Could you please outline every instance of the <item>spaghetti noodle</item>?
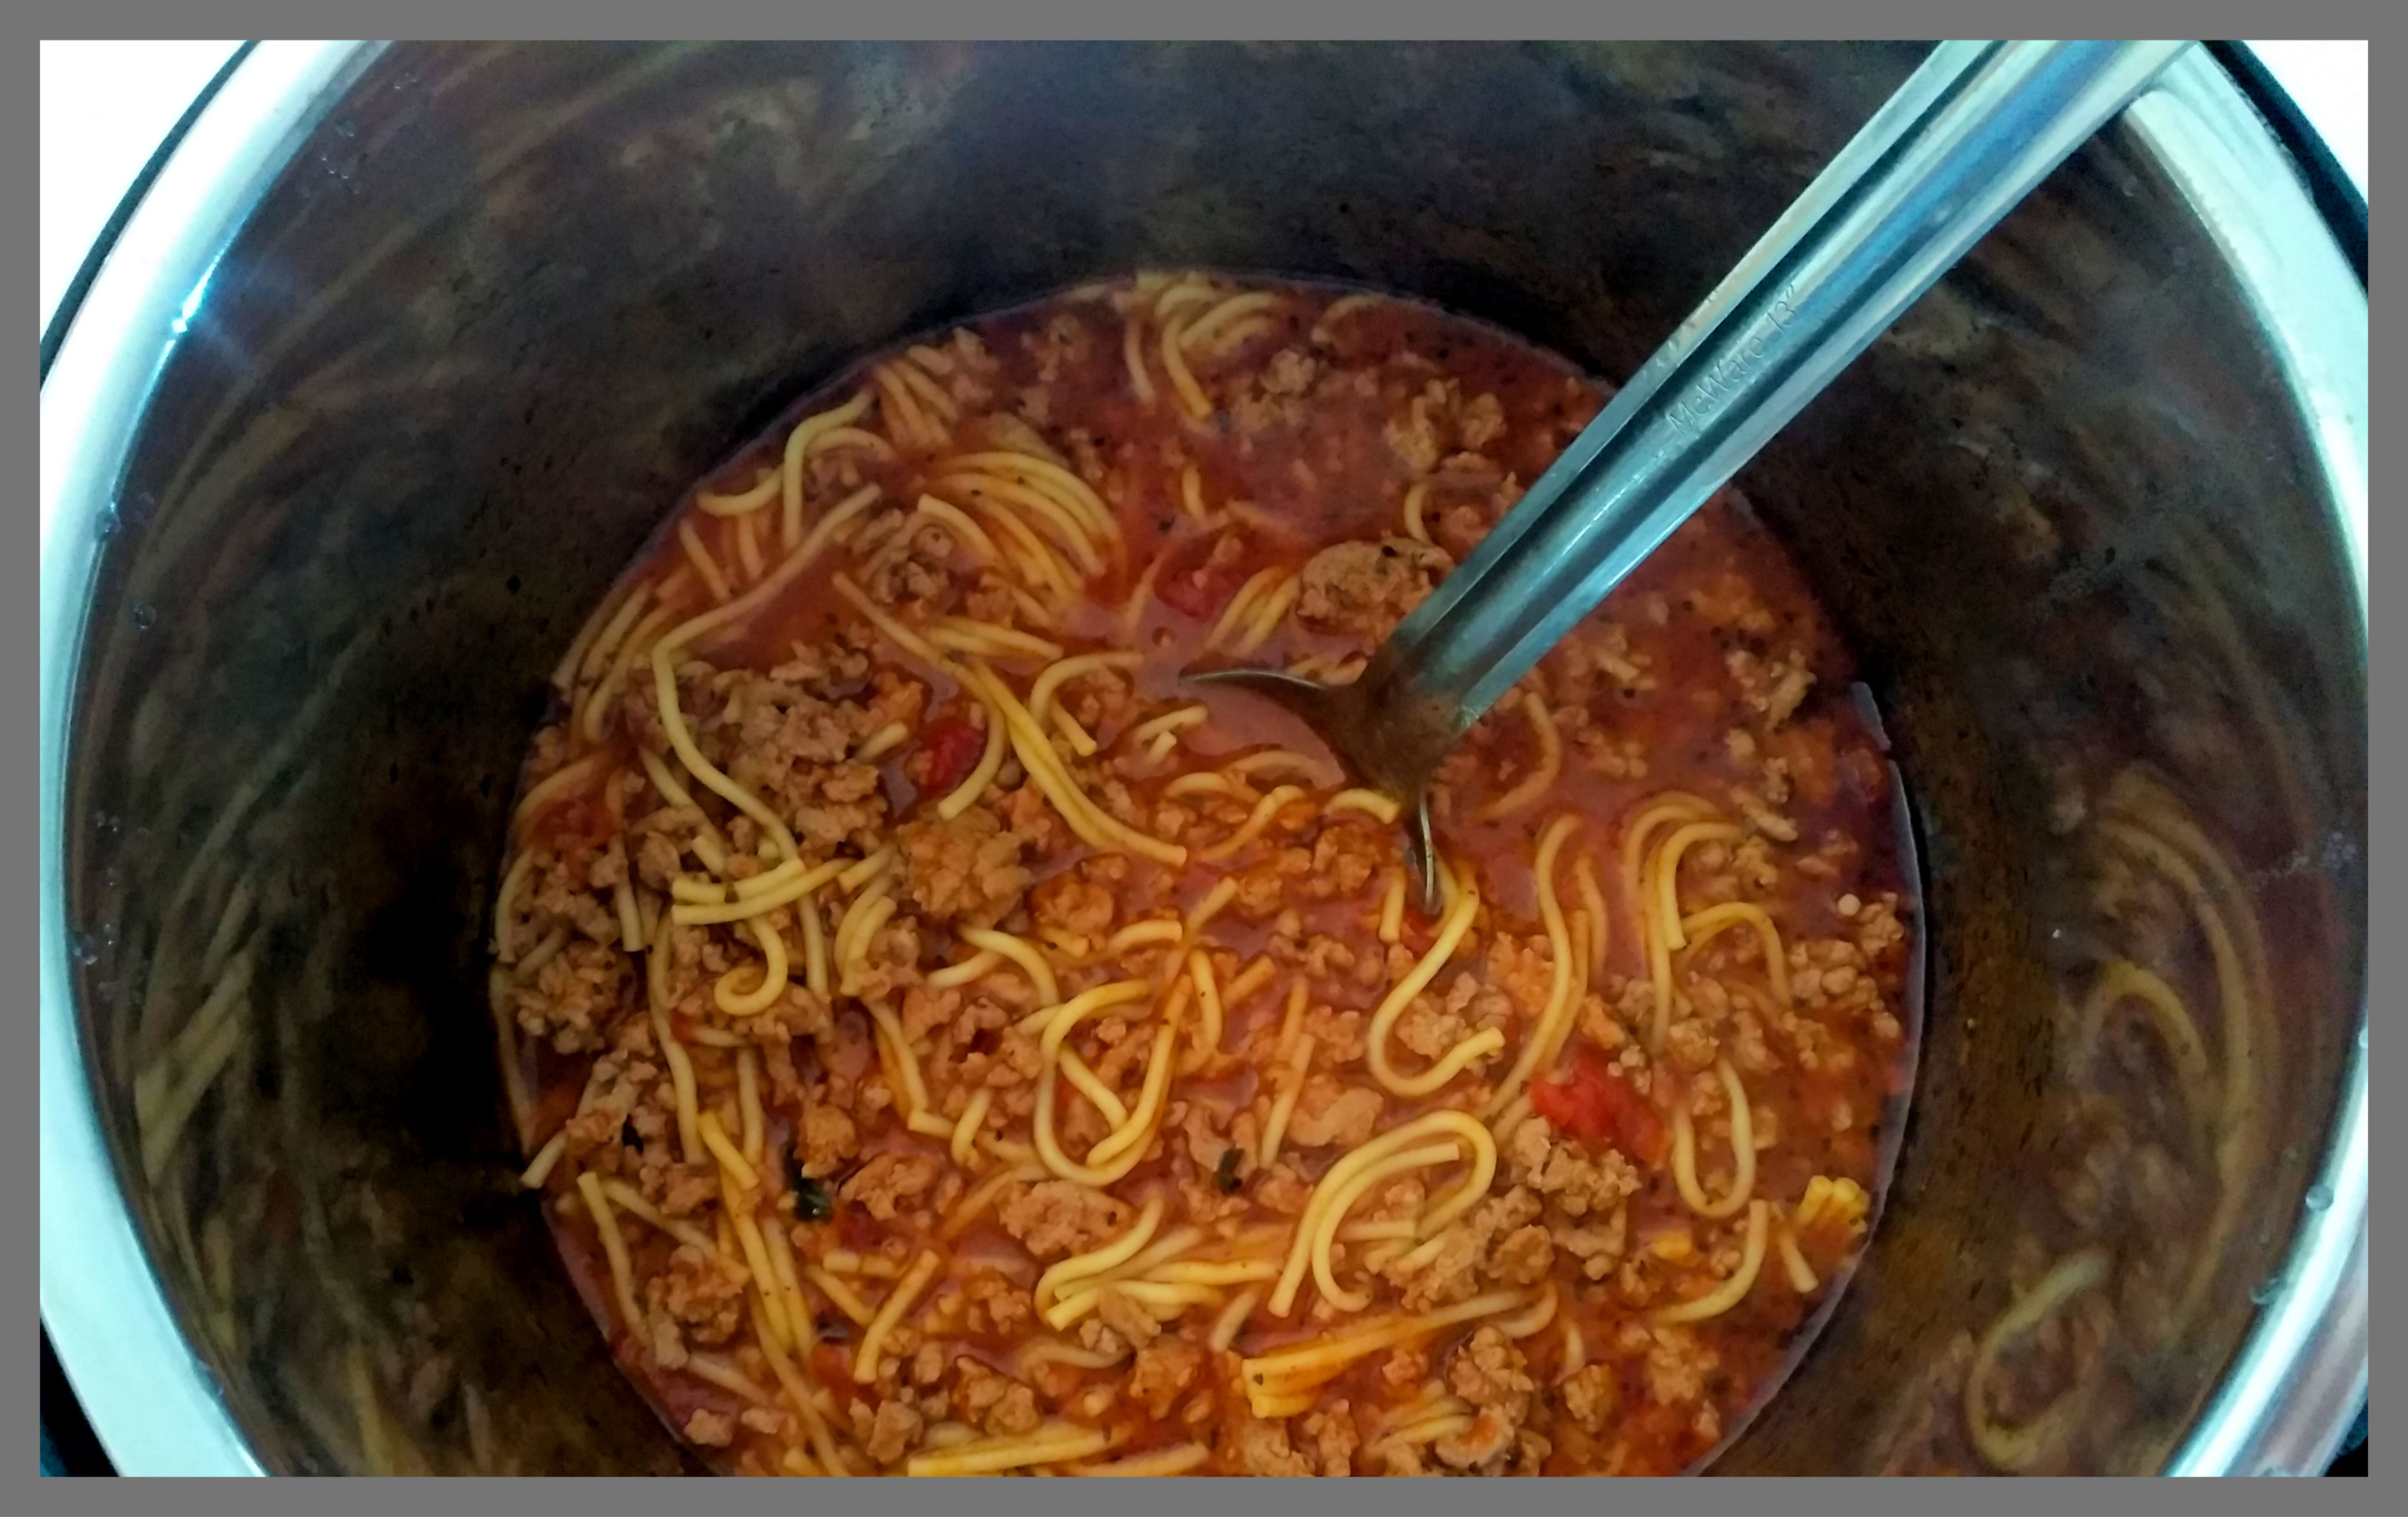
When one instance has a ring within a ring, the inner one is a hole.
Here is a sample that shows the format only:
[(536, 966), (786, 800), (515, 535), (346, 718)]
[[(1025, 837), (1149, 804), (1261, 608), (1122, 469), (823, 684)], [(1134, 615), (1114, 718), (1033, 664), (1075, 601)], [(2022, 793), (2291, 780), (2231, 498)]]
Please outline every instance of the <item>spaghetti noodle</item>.
[[(1679, 1470), (1743, 1407), (1862, 1239), (1874, 1150), (1823, 1113), (1879, 1109), (1904, 956), (1882, 796), (1794, 786), (1795, 826), (1757, 823), (1774, 780), (1827, 774), (1874, 751), (1843, 699), (1769, 715), (1727, 662), (1735, 584), (1824, 667), (1836, 656), (1787, 565), (1735, 516), (1710, 508), (1642, 567), (1631, 589), (1661, 616), (1598, 615), (1462, 746), (1433, 802), (1440, 907), (1426, 915), (1410, 891), (1396, 797), (1356, 783), (1257, 709), (1181, 683), (1207, 655), (1346, 678), (1502, 509), (1464, 481), (1538, 475), (1597, 394), (1550, 360), (1407, 302), (1189, 275), (1111, 285), (880, 357), (697, 492), (557, 666), (561, 718), (538, 742), (494, 901), (492, 989), (537, 1191), (633, 1375), (721, 1468), (764, 1474), (1211, 1474), (1444, 1467), (1482, 1473)], [(136, 1086), (146, 1147), (164, 1149), (239, 1050), (246, 951), (227, 940), (224, 980)], [(2211, 1141), (2243, 1114), (2172, 987), (2114, 969), (2096, 987), (2094, 1021), (2141, 1017), (2180, 1066)], [(1602, 1374), (1659, 1400), (1616, 1432), (1592, 1416)], [(1742, 771), (1697, 733), (1711, 719), (1790, 766)], [(2209, 892), (2208, 865), (2128, 807), (2145, 836)], [(1719, 1363), (1716, 1375), (1642, 1372), (1648, 1352)], [(1532, 1388), (1518, 1399), (1464, 1390), (1487, 1375)], [(1854, 937), (1815, 937), (1848, 896)]]

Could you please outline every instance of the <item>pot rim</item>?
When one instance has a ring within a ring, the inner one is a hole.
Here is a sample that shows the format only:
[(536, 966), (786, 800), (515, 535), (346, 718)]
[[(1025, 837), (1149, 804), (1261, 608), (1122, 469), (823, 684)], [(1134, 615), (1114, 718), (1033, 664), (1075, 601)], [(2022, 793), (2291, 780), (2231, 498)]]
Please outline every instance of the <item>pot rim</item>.
[(227, 71), (132, 207), (74, 308), (56, 317), (64, 328), (41, 379), (38, 508), (41, 561), (39, 683), (39, 1208), (41, 1320), (94, 1433), (122, 1474), (231, 1475), (265, 1474), (207, 1366), (189, 1345), (137, 1232), (93, 1099), (72, 983), (64, 895), (65, 762), (84, 618), (124, 456), (165, 361), (220, 253), (342, 89), (383, 50), (379, 44), (261, 41)]
[[(2194, 47), (2128, 113), (2136, 135), (2173, 179), (2228, 263), (2296, 400), (2321, 463), (2356, 589), (2359, 661), (2367, 654), (2369, 296), (2292, 162), (2226, 69)], [(2253, 1295), (2262, 1309), (2212, 1397), (2166, 1470), (2172, 1474), (2322, 1474), (2368, 1395), (2370, 1367), (2368, 1299), (2369, 1195), (2366, 1010), (2361, 988), (2357, 1027), (2327, 1143), (2287, 1254), (2274, 1278)]]
[[(136, 1229), (93, 1097), (73, 988), (64, 903), (65, 758), (84, 620), (122, 461), (165, 362), (218, 258), (316, 123), (386, 49), (382, 43), (262, 41), (227, 69), (122, 210), (113, 242), (94, 254), (89, 285), (57, 315), (40, 385), (39, 1133), (41, 1321), (98, 1437), (121, 1472), (224, 1475), (264, 1473), (207, 1365), (189, 1346)], [(2320, 463), (2357, 595), (2361, 663), (2367, 629), (2368, 296), (2289, 157), (2227, 71), (2200, 48), (2188, 49), (2124, 118), (2181, 191), (2234, 274), (2295, 396)], [(2367, 1397), (2369, 1189), (2365, 1006), (2341, 1092), (2307, 1209), (2255, 1323), (2168, 1473), (2320, 1473)]]

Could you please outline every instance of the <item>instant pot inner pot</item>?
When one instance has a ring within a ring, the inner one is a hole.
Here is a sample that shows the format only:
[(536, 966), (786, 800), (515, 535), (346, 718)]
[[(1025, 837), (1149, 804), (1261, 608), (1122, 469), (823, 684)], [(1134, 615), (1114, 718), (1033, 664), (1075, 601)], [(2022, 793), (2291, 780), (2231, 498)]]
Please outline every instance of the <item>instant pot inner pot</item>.
[[(1917, 62), (1916, 49), (1707, 47), (890, 49), (394, 48), (376, 57), (315, 123), (217, 269), (157, 379), (93, 600), (73, 738), (68, 876), (83, 1014), (105, 1123), (184, 1332), (268, 1468), (665, 1472), (685, 1458), (619, 1374), (559, 1271), (504, 1121), (481, 958), (514, 767), (578, 622), (684, 485), (806, 387), (895, 336), (1111, 272), (1192, 265), (1360, 279), (1497, 321), (1608, 376), (1627, 375)], [(2056, 1257), (2122, 1236), (2086, 1237), (2055, 1203), (2079, 1069), (2062, 1053), (2089, 806), (2068, 757), (2144, 764), (2167, 779), (2249, 879), (2284, 1015), (2252, 1071), (2267, 1115), (2197, 1311), (2169, 1343), (2118, 1331), (2093, 1366), (2081, 1420), (2033, 1468), (2154, 1469), (2200, 1411), (2289, 1234), (2356, 1022), (2362, 937), (2363, 838), (2365, 737), (2355, 604), (2296, 408), (2222, 263), (2145, 152), (2119, 127), (2079, 154), (1741, 479), (1850, 632), (1914, 794), (1924, 847), (1932, 991), (1914, 1113), (1877, 1241), (1823, 1338), (1718, 1468), (1844, 1473), (1914, 1467), (1944, 1444), (1969, 1346)], [(194, 1105), (140, 1080), (217, 989), (236, 998), (230, 1064)], [(2115, 1274), (2117, 1321), (2143, 1309), (2146, 1284)]]

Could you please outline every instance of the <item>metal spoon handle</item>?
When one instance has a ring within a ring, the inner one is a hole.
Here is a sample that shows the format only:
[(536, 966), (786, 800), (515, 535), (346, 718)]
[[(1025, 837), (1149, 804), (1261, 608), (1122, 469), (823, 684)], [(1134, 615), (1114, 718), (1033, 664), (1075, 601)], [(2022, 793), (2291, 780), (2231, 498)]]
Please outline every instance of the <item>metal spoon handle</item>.
[(2187, 42), (1942, 42), (1471, 554), (1390, 637), (1358, 682), (1368, 696), (1408, 717), (1398, 725), (1434, 760), (2059, 163), (2142, 92)]

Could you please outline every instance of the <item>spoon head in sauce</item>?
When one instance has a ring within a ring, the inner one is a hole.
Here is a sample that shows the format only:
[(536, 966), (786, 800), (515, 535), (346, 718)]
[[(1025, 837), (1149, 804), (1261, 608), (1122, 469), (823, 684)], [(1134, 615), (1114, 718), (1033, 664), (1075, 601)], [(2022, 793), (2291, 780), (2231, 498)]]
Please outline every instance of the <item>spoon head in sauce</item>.
[(1398, 724), (1364, 681), (1334, 686), (1283, 671), (1244, 666), (1185, 671), (1184, 681), (1247, 691), (1277, 703), (1303, 721), (1354, 779), (1399, 803), (1405, 854), (1424, 911), (1436, 913), (1440, 889), (1432, 865), (1435, 850), (1427, 802), (1427, 782), (1436, 760), (1423, 760), (1420, 744), (1399, 740)]

